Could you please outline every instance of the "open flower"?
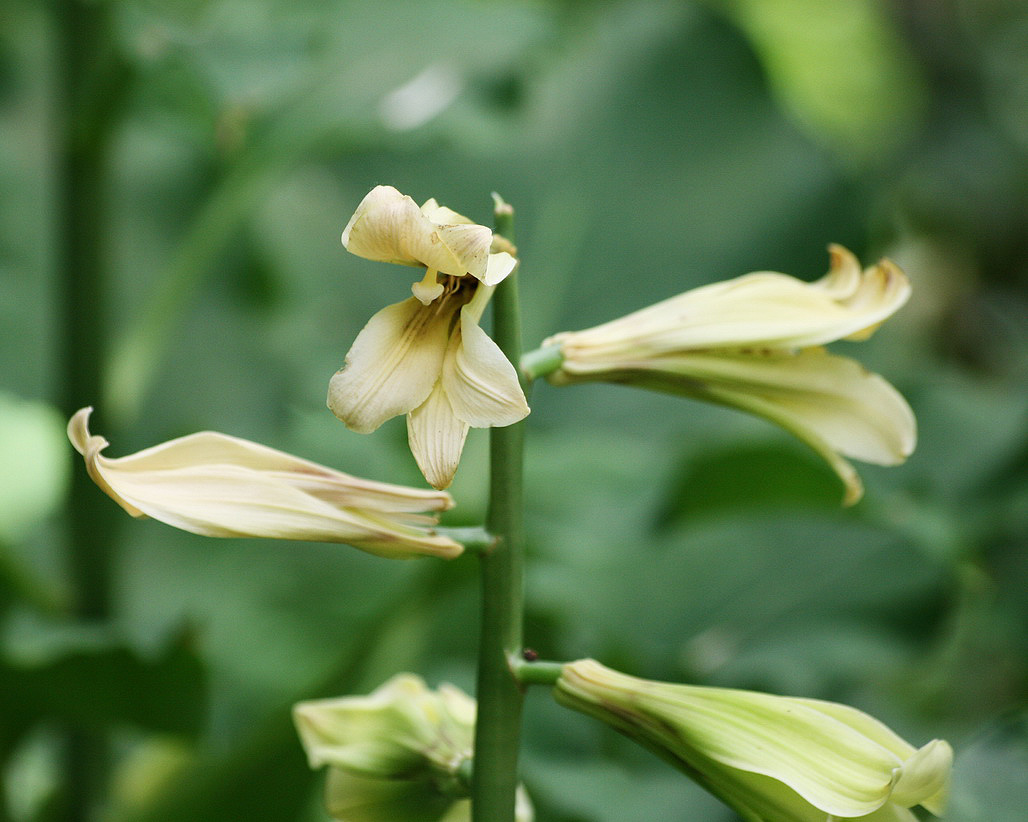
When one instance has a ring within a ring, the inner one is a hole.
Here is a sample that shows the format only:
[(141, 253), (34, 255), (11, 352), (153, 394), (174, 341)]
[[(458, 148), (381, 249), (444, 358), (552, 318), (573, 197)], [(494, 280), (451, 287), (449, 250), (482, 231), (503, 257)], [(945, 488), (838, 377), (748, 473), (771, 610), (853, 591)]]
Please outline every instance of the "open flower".
[(902, 271), (887, 259), (862, 272), (856, 258), (843, 247), (832, 245), (830, 272), (819, 281), (808, 283), (780, 273), (758, 272), (692, 290), (595, 328), (558, 334), (543, 343), (556, 349), (562, 362), (548, 377), (555, 385), (602, 380), (675, 393), (745, 410), (773, 421), (818, 451), (846, 484), (846, 503), (856, 502), (862, 494), (860, 479), (845, 457), (883, 465), (899, 464), (912, 452), (916, 439), (916, 421), (906, 401), (887, 381), (850, 359), (827, 353), (821, 346), (834, 340), (863, 340), (908, 300), (911, 286)]
[(587, 659), (564, 665), (554, 693), (558, 702), (603, 721), (661, 756), (736, 810), (748, 822), (820, 822), (856, 818), (873, 822), (917, 822), (909, 808), (919, 805), (939, 816), (944, 808), (952, 764), (952, 750), (944, 740), (934, 740), (920, 748), (913, 747), (875, 719), (849, 706), (816, 700), (775, 696), (756, 692), (660, 683), (627, 676)]
[(360, 479), (256, 443), (215, 432), (202, 432), (175, 439), (125, 457), (109, 458), (102, 456), (108, 440), (89, 432), (88, 421), (92, 408), (82, 408), (68, 423), (68, 438), (84, 458), (88, 472), (97, 485), (132, 516), (152, 518), (193, 533), (217, 537), (263, 537), (321, 542), (345, 543), (380, 556), (403, 558), (424, 555), (452, 558), (463, 552), (463, 545), (433, 531), (436, 517), (420, 512), (448, 510), (453, 504), (449, 495)]
[(447, 488), (454, 476), (469, 428), (507, 426), (525, 417), (529, 411), (515, 369), (492, 339), (478, 325), (496, 284), (512, 271), (517, 261), (506, 251), (490, 252), (495, 239), (491, 231), (429, 200), (419, 209), (411, 199), (392, 188), (380, 185), (365, 197), (343, 232), (343, 244), (352, 252), (370, 259), (426, 267), (425, 278), (412, 286), (415, 296), (377, 312), (355, 339), (342, 369), (329, 381), (328, 406), (352, 430), (367, 434), (395, 415), (406, 414), (411, 451), (427, 480), (437, 489)]
[[(311, 768), (327, 766), (326, 803), (330, 816), (342, 822), (470, 822), (470, 786), (476, 702), (454, 686), (444, 684), (436, 691), (429, 690), (420, 678), (411, 674), (398, 674), (369, 695), (302, 702), (293, 707), (294, 720)], [(516, 822), (532, 822), (533, 808), (523, 788), (518, 788)]]

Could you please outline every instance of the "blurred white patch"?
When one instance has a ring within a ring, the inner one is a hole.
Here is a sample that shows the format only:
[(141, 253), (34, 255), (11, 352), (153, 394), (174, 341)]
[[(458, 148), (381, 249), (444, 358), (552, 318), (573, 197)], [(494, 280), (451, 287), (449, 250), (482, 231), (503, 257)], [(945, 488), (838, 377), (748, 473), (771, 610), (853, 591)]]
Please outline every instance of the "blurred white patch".
[(390, 129), (400, 131), (413, 129), (426, 123), (441, 113), (456, 100), (463, 88), (463, 79), (453, 66), (443, 63), (435, 63), (427, 67), (412, 79), (385, 95), (381, 101), (378, 110), (383, 123)]

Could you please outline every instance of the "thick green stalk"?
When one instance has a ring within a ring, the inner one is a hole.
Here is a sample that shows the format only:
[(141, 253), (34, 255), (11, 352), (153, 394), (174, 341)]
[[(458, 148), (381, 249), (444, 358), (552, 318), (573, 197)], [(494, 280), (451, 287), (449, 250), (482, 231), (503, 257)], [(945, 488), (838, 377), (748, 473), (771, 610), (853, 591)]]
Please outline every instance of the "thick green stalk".
[[(509, 822), (514, 819), (523, 693), (513, 671), (512, 662), (518, 658), (522, 645), (523, 571), (524, 542), (522, 508), (523, 423), (490, 430), (490, 493), (486, 527), (495, 538), (493, 550), (481, 554), (481, 632), (479, 648), (477, 696), (478, 704), (472, 796), (473, 822)], [(519, 302), (515, 272), (499, 286), (494, 296), (494, 339), (512, 363), (519, 363), (521, 343)], [(513, 211), (497, 198), (496, 221), (497, 231), (508, 239), (512, 239)]]
[[(61, 405), (66, 413), (99, 400), (103, 384), (105, 283), (109, 211), (106, 207), (107, 173), (115, 119), (126, 80), (126, 69), (116, 50), (110, 4), (71, 0), (55, 0), (53, 7), (58, 66), (55, 99), (57, 216), (56, 237), (58, 276), (63, 304), (61, 352)], [(68, 554), (74, 616), (85, 621), (105, 620), (110, 609), (110, 566), (114, 507), (103, 501), (81, 466), (74, 472), (68, 499)], [(69, 822), (93, 819), (103, 802), (107, 779), (107, 740), (102, 732), (75, 726), (68, 728), (65, 745), (63, 806), (55, 815)]]

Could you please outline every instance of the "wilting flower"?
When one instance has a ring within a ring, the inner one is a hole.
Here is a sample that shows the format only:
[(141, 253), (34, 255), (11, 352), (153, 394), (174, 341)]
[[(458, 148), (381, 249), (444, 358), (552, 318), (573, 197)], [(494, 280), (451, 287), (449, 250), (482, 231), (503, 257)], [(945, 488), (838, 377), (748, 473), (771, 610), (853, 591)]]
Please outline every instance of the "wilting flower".
[[(444, 683), (437, 691), (429, 690), (420, 678), (411, 674), (398, 674), (369, 695), (302, 702), (294, 707), (294, 721), (312, 769), (327, 765), (326, 802), (330, 816), (342, 822), (467, 822), (471, 819), (469, 797), (476, 707), (474, 700), (455, 687)], [(522, 787), (518, 789), (516, 822), (532, 822), (532, 806)]]
[(132, 516), (152, 518), (190, 532), (213, 537), (260, 537), (348, 544), (384, 557), (440, 556), (448, 559), (460, 555), (464, 546), (434, 531), (435, 517), (421, 512), (446, 510), (454, 505), (449, 495), (360, 479), (256, 443), (215, 432), (202, 432), (175, 439), (125, 457), (108, 459), (100, 453), (109, 445), (105, 438), (89, 433), (88, 421), (92, 408), (82, 408), (68, 423), (68, 437), (84, 458), (88, 472), (97, 485)]
[(599, 380), (622, 383), (679, 394), (738, 408), (769, 419), (811, 446), (829, 463), (846, 485), (846, 503), (856, 502), (863, 492), (858, 475), (844, 457), (885, 465), (899, 464), (914, 450), (917, 426), (909, 405), (889, 383), (851, 359), (827, 353), (821, 346), (834, 340), (863, 340), (908, 300), (911, 286), (902, 271), (887, 259), (862, 272), (856, 258), (843, 247), (832, 245), (830, 272), (811, 284), (780, 273), (758, 272), (693, 290), (589, 330), (557, 334), (543, 344), (560, 350), (561, 366), (548, 377), (555, 385)]
[(878, 721), (852, 707), (818, 700), (775, 696), (755, 692), (652, 682), (621, 674), (588, 659), (564, 665), (555, 690), (556, 701), (605, 722), (673, 764), (733, 808), (748, 822), (830, 822), (836, 819), (859, 818), (868, 822), (917, 822), (910, 808), (919, 804), (937, 816), (943, 813), (952, 765), (952, 750), (944, 740), (934, 740), (916, 749)]
[(426, 268), (424, 279), (411, 286), (415, 296), (377, 312), (357, 337), (347, 355), (345, 366), (329, 381), (328, 406), (352, 430), (367, 434), (395, 415), (407, 414), (409, 447), (427, 480), (439, 490), (449, 485), (456, 470), (469, 427), (507, 426), (525, 417), (529, 410), (514, 368), (493, 340), (478, 325), (495, 286), (513, 270), (517, 261), (506, 251), (491, 251), (498, 241), (491, 231), (430, 200), (419, 208), (412, 199), (387, 186), (378, 186), (366, 196), (344, 230), (342, 240), (349, 251), (369, 259)]

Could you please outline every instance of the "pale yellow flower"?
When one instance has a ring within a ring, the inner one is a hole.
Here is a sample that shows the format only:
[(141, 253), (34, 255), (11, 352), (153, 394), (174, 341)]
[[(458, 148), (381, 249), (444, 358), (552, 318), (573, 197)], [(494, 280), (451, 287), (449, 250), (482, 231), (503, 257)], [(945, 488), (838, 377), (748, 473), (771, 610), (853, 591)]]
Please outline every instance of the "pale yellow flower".
[(68, 423), (68, 437), (85, 460), (87, 470), (97, 485), (133, 517), (150, 517), (183, 530), (212, 537), (259, 537), (348, 544), (380, 556), (403, 558), (424, 555), (452, 558), (463, 552), (463, 545), (434, 531), (435, 517), (421, 512), (448, 510), (453, 504), (450, 495), (361, 479), (256, 443), (215, 432), (202, 432), (175, 439), (121, 458), (106, 458), (101, 453), (108, 445), (107, 439), (89, 432), (88, 421), (92, 408), (83, 408)]
[(606, 380), (680, 394), (744, 410), (773, 421), (809, 445), (827, 461), (846, 485), (846, 503), (856, 502), (863, 492), (859, 477), (844, 457), (885, 465), (899, 464), (915, 449), (917, 423), (908, 404), (889, 383), (851, 359), (828, 353), (821, 346), (834, 340), (863, 340), (908, 300), (911, 286), (902, 271), (886, 258), (863, 272), (854, 256), (841, 246), (831, 246), (831, 269), (825, 277), (811, 284), (776, 272), (759, 272), (701, 287), (594, 328), (555, 335), (543, 344), (558, 349), (563, 362), (548, 378), (556, 384)]
[[(311, 768), (327, 766), (326, 803), (330, 815), (341, 822), (470, 822), (469, 780), (472, 766), (476, 702), (452, 684), (431, 691), (419, 677), (406, 673), (395, 676), (369, 695), (308, 701), (297, 704), (292, 714)], [(533, 810), (525, 790), (518, 787), (516, 822), (532, 822)]]
[(478, 324), (496, 285), (512, 271), (517, 262), (508, 252), (490, 252), (494, 239), (491, 231), (429, 200), (420, 210), (412, 199), (382, 185), (371, 192), (360, 205), (343, 233), (343, 242), (350, 251), (370, 259), (426, 267), (425, 279), (413, 286), (415, 296), (377, 312), (355, 339), (342, 369), (329, 381), (328, 406), (352, 430), (367, 434), (392, 417), (407, 414), (409, 447), (427, 480), (438, 489), (447, 488), (455, 474), (469, 428), (507, 426), (530, 413), (514, 367)]
[(939, 816), (945, 807), (952, 764), (952, 749), (944, 740), (934, 740), (916, 749), (877, 720), (849, 706), (818, 700), (775, 696), (757, 692), (661, 683), (623, 675), (589, 659), (564, 665), (554, 693), (558, 702), (605, 722), (664, 758), (736, 810), (748, 822), (828, 822), (856, 818), (869, 822), (917, 822), (910, 808), (919, 805)]

